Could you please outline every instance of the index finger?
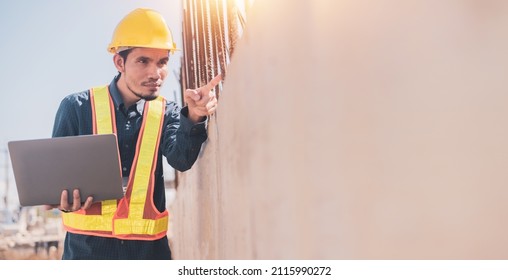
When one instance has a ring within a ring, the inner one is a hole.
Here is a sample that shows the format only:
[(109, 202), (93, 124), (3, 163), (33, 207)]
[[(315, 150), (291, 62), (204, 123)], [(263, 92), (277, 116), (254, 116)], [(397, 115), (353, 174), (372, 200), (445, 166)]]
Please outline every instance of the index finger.
[(206, 86), (206, 87), (210, 90), (216, 87), (222, 79), (222, 75), (220, 74), (219, 74), (213, 78)]

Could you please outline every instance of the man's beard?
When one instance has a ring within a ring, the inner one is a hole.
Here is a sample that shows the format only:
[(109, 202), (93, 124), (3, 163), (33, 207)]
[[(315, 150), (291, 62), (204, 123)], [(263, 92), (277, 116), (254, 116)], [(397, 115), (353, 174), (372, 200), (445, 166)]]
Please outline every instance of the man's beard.
[(159, 95), (154, 95), (144, 96), (138, 93), (134, 92), (133, 92), (135, 95), (141, 99), (145, 99), (143, 100), (148, 101), (155, 100), (158, 96)]
[(158, 96), (157, 94), (146, 96), (144, 96), (140, 93), (136, 92), (130, 88), (128, 84), (127, 83), (127, 88), (136, 96), (143, 100), (148, 101), (155, 100)]

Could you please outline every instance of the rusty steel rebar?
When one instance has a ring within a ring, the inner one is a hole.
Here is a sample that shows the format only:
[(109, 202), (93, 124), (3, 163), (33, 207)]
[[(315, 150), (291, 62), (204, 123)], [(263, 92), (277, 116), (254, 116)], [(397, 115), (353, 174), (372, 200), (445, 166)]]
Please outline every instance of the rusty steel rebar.
[[(248, 8), (252, 0), (243, 0), (243, 4), (239, 5), (242, 0), (184, 0), (183, 6), (184, 10), (183, 17), (183, 50), (181, 78), (182, 93), (189, 88), (197, 88), (204, 85), (216, 75), (221, 74), (225, 78), (227, 70), (234, 48), (244, 29), (246, 20), (245, 15)], [(218, 99), (220, 95), (220, 86), (216, 90)]]

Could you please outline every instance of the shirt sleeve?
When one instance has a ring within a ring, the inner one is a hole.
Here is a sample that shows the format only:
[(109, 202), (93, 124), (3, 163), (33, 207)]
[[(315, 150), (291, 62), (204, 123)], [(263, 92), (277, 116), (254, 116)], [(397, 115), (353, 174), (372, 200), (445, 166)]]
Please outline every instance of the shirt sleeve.
[(61, 102), (56, 114), (53, 130), (52, 137), (56, 137), (73, 136), (78, 135), (79, 132), (78, 127), (78, 118), (76, 112), (72, 103), (71, 98), (65, 97)]
[(188, 117), (188, 107), (181, 108), (175, 103), (168, 103), (167, 106), (161, 141), (161, 149), (163, 154), (166, 158), (168, 163), (177, 170), (181, 171), (185, 171), (191, 168), (195, 162), (201, 149), (202, 144), (207, 138), (207, 133), (206, 128), (207, 120), (194, 124), (192, 122)]

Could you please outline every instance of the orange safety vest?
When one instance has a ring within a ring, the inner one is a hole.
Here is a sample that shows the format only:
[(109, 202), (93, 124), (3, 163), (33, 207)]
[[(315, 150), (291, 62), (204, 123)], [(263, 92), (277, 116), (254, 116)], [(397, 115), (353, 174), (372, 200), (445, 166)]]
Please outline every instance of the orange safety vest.
[[(93, 203), (89, 209), (76, 211), (71, 213), (62, 213), (64, 227), (67, 231), (82, 234), (123, 239), (142, 240), (156, 240), (166, 235), (168, 227), (168, 211), (159, 212), (153, 202), (153, 196), (155, 180), (155, 174), (160, 137), (163, 123), (166, 101), (161, 95), (157, 99), (145, 102), (143, 114), (143, 122), (138, 136), (136, 151), (129, 178), (126, 192), (123, 198), (118, 200), (109, 200)], [(92, 110), (93, 134), (99, 134), (116, 133), (116, 123), (114, 105), (109, 92), (108, 86), (90, 88), (90, 98)]]

